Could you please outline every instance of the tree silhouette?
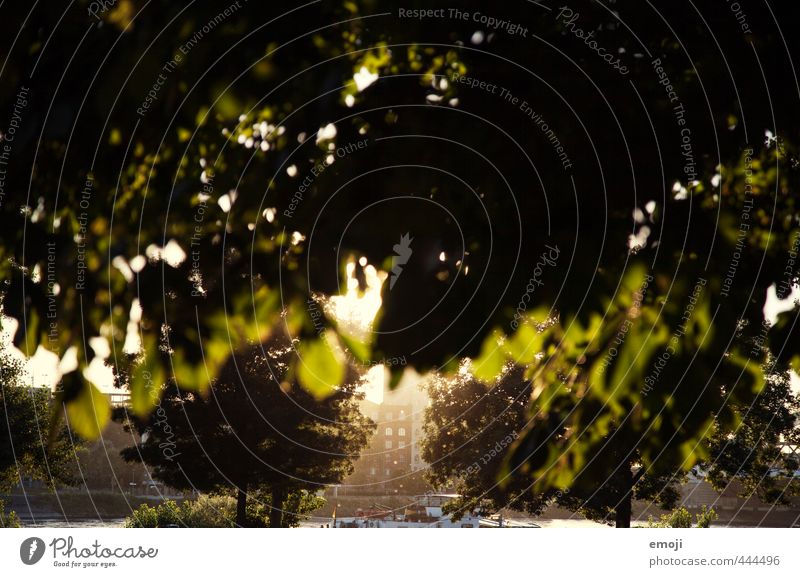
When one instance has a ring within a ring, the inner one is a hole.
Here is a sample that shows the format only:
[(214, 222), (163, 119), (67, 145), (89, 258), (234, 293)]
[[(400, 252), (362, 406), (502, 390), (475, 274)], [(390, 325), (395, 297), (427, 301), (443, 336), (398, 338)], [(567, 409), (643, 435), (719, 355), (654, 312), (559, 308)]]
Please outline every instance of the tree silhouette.
[(647, 475), (638, 463), (635, 452), (630, 454), (617, 444), (612, 444), (575, 478), (567, 480), (563, 487), (537, 492), (529, 478), (510, 469), (508, 465), (515, 445), (525, 430), (530, 419), (531, 382), (524, 378), (524, 368), (510, 366), (490, 388), (466, 374), (448, 380), (442, 379), (430, 381), (431, 406), (427, 409), (425, 424), (424, 459), (431, 464), (427, 472), (429, 481), (436, 487), (453, 486), (461, 496), (450, 505), (458, 513), (479, 508), (487, 514), (508, 508), (539, 516), (551, 503), (579, 513), (589, 519), (601, 522), (615, 522), (618, 527), (630, 527), (633, 499), (649, 500), (666, 509), (674, 506), (678, 498), (677, 486), (684, 476), (678, 471), (671, 474)]
[(757, 495), (762, 501), (774, 504), (790, 504), (790, 498), (800, 493), (800, 484), (792, 477), (800, 467), (796, 455), (783, 451), (783, 447), (797, 447), (800, 443), (800, 428), (797, 421), (800, 410), (800, 401), (792, 390), (789, 373), (767, 366), (767, 385), (752, 405), (737, 408), (742, 417), (742, 423), (730, 430), (717, 428), (710, 440), (710, 458), (705, 467), (708, 481), (720, 492), (735, 482), (741, 483), (739, 495), (745, 499)]
[(289, 497), (302, 490), (314, 492), (341, 481), (352, 471), (353, 463), (374, 429), (374, 424), (360, 414), (358, 407), (357, 379), (352, 379), (333, 393), (321, 399), (315, 397), (285, 375), (293, 352), (292, 343), (285, 338), (274, 337), (262, 346), (254, 346), (232, 358), (207, 395), (181, 390), (173, 385), (166, 388), (160, 404), (151, 417), (137, 424), (143, 442), (122, 451), (127, 461), (142, 461), (149, 466), (152, 475), (170, 486), (186, 490), (208, 491), (233, 489), (237, 497), (237, 524), (246, 527), (247, 496), (262, 491), (269, 495), (269, 526), (281, 528), (284, 508)]
[(53, 410), (64, 410), (53, 406), (53, 395), (49, 389), (27, 387), (21, 380), (22, 367), (19, 361), (10, 357), (0, 345), (0, 492), (10, 492), (26, 475), (41, 480), (53, 491), (60, 485), (73, 485), (77, 483), (74, 466), (76, 455), (75, 451), (81, 448), (82, 440), (73, 436), (64, 426), (58, 427), (54, 438), (49, 437)]

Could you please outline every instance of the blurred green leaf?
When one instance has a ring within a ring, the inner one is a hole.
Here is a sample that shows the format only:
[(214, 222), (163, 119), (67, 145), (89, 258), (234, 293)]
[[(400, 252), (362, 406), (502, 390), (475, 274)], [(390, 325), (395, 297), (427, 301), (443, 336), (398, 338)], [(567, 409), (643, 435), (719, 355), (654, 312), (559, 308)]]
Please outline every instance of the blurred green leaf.
[(88, 382), (84, 381), (82, 388), (74, 399), (65, 405), (68, 421), (72, 430), (85, 439), (90, 440), (98, 438), (111, 417), (111, 408), (109, 398)]
[(131, 408), (134, 414), (140, 417), (146, 417), (159, 402), (161, 394), (161, 387), (165, 380), (162, 366), (158, 357), (158, 348), (154, 336), (148, 334), (145, 338), (145, 345), (141, 360), (134, 368), (131, 374), (131, 384), (130, 389)]
[(405, 367), (399, 367), (393, 366), (388, 368), (390, 372), (389, 389), (392, 390), (396, 389), (399, 385), (405, 373)]
[(528, 365), (534, 362), (537, 355), (543, 352), (542, 348), (546, 337), (546, 333), (538, 331), (536, 328), (528, 324), (523, 324), (514, 334), (505, 341), (505, 350), (516, 363), (520, 365)]
[(471, 371), (474, 376), (485, 383), (491, 383), (499, 376), (502, 371), (506, 361), (505, 351), (503, 345), (504, 337), (500, 331), (496, 330), (486, 338), (483, 344), (480, 355), (472, 361)]
[(371, 359), (371, 353), (370, 346), (357, 338), (344, 333), (340, 331), (338, 335), (349, 352), (359, 361), (363, 363), (368, 363)]
[(320, 337), (302, 345), (299, 349), (299, 357), (297, 361), (297, 378), (301, 385), (318, 399), (323, 399), (331, 395), (344, 381), (346, 374), (346, 365), (337, 350), (332, 336), (327, 332)]

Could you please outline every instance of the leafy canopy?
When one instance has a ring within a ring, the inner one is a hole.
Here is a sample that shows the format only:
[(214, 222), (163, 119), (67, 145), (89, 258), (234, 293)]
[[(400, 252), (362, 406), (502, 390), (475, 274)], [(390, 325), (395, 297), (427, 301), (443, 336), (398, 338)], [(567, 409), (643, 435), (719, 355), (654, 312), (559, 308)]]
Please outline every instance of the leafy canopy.
[[(764, 344), (783, 366), (800, 367), (799, 307), (763, 326), (769, 287), (798, 280), (791, 256), (796, 241), (797, 129), (793, 123), (798, 93), (792, 59), (799, 39), (780, 28), (800, 15), (797, 3), (773, 2), (749, 7), (746, 32), (728, 10), (681, 1), (658, 4), (621, 0), (611, 10), (597, 2), (556, 9), (521, 0), (490, 4), (476, 0), (461, 2), (460, 9), (519, 24), (526, 29), (482, 31), (471, 18), (407, 19), (386, 0), (327, 1), (301, 6), (288, 2), (248, 2), (235, 9), (205, 3), (186, 6), (164, 0), (121, 0), (94, 19), (81, 0), (61, 6), (3, 6), (2, 38), (16, 38), (3, 71), (2, 109), (21, 117), (0, 209), (0, 265), (4, 313), (21, 321), (15, 342), (29, 356), (41, 344), (62, 356), (73, 346), (82, 369), (96, 356), (87, 339), (101, 335), (110, 345), (108, 361), (131, 388), (133, 408), (142, 416), (153, 409), (161, 383), (172, 382), (188, 393), (206, 394), (234, 353), (266, 339), (277, 321), (303, 345), (289, 368), (317, 395), (340, 386), (347, 358), (453, 372), (465, 356), (474, 358), (478, 377), (489, 382), (509, 359), (531, 365), (535, 416), (519, 445), (525, 470), (551, 488), (575, 476), (620, 423), (637, 439), (645, 467), (688, 468), (708, 454), (702, 448), (714, 421), (734, 422), (733, 404), (747, 407), (763, 387)], [(395, 277), (382, 288), (382, 306), (371, 336), (358, 345), (332, 314), (317, 316), (309, 302), (341, 294), (354, 279), (362, 291), (371, 265)], [(110, 411), (80, 370), (64, 375), (59, 391), (75, 431), (96, 437)], [(626, 63), (624, 72), (599, 58), (587, 33)], [(401, 266), (393, 249), (402, 238), (412, 238), (413, 255)], [(535, 451), (559, 427), (570, 435)], [(538, 260), (555, 249), (559, 259), (543, 267)], [(429, 1), (412, 0), (407, 9), (433, 8)]]

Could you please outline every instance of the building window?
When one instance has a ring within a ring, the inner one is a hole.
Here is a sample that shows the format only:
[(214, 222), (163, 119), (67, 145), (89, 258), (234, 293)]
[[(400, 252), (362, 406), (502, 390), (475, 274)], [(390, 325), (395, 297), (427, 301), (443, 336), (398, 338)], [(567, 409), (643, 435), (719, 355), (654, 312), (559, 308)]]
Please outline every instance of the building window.
[(370, 470), (370, 475), (374, 476), (375, 475), (377, 474), (377, 469), (375, 467), (371, 467)]
[(385, 432), (385, 436), (392, 436), (393, 432), (392, 428), (390, 427), (386, 427)]
[(398, 429), (398, 436), (404, 437), (406, 436), (406, 432), (405, 428), (402, 428), (402, 427)]
[(401, 441), (398, 443), (398, 447), (401, 449), (402, 449), (406, 447), (406, 443), (403, 441)]
[(391, 440), (387, 440), (385, 443), (385, 448), (388, 449), (392, 449), (392, 442)]

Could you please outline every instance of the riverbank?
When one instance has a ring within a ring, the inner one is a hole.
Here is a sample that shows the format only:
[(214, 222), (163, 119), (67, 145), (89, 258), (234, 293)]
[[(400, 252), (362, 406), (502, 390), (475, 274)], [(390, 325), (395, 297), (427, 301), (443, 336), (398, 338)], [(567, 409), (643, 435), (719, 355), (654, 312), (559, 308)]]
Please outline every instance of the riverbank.
[(65, 526), (93, 526), (86, 523), (97, 523), (97, 526), (114, 525), (121, 525), (125, 518), (135, 509), (144, 504), (154, 505), (166, 499), (159, 496), (134, 496), (121, 493), (104, 492), (100, 491), (84, 492), (69, 490), (55, 493), (36, 491), (0, 496), (0, 500), (5, 502), (6, 511), (15, 511), (25, 526), (38, 526), (42, 525), (50, 527)]

